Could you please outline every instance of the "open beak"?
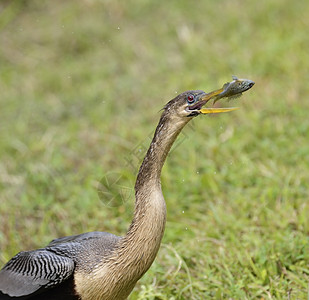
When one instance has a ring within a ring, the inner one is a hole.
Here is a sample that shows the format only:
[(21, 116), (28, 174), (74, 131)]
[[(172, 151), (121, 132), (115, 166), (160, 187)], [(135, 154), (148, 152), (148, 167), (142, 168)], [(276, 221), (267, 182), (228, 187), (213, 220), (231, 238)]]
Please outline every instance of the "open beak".
[[(202, 114), (210, 114), (226, 112), (233, 111), (238, 109), (238, 107), (224, 108), (217, 108), (211, 107), (209, 108), (200, 108), (199, 111)], [(222, 88), (206, 94), (201, 97), (199, 102), (203, 105), (202, 106), (206, 104), (209, 101), (215, 96), (223, 92), (224, 90), (224, 88)]]
[(255, 84), (252, 80), (246, 79), (240, 79), (233, 75), (233, 81), (225, 83), (222, 88), (216, 90), (209, 93), (204, 93), (204, 92), (199, 95), (199, 101), (198, 101), (187, 109), (195, 111), (188, 116), (195, 116), (199, 114), (211, 114), (216, 113), (227, 112), (232, 111), (238, 109), (237, 107), (227, 108), (201, 108), (212, 99), (214, 99), (214, 103), (220, 99), (224, 98), (228, 98), (230, 99), (234, 97), (238, 97), (242, 95), (242, 93), (248, 90)]

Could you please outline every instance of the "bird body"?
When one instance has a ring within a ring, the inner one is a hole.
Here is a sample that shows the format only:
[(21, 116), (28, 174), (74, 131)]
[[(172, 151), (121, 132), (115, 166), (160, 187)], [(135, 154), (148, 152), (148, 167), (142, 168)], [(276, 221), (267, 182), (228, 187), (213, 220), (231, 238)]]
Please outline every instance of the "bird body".
[[(9, 299), (18, 299), (47, 300), (51, 299), (64, 300), (121, 300), (127, 298), (137, 282), (151, 266), (158, 252), (164, 231), (166, 219), (166, 207), (161, 188), (160, 177), (162, 168), (168, 153), (173, 143), (184, 126), (194, 117), (200, 114), (214, 113), (212, 109), (202, 108), (211, 98), (209, 94), (199, 90), (185, 92), (168, 102), (163, 111), (152, 141), (138, 173), (135, 188), (135, 208), (133, 220), (125, 236), (119, 237), (109, 233), (101, 232), (93, 232), (56, 239), (44, 248), (32, 251), (20, 252), (9, 261), (0, 272), (0, 300)], [(229, 111), (233, 109), (216, 109), (215, 113)]]
[[(48, 297), (53, 288), (67, 281), (73, 281), (65, 286), (73, 286), (74, 273), (78, 273), (80, 269), (90, 272), (98, 263), (102, 257), (107, 257), (120, 239), (120, 238), (112, 234), (103, 232), (91, 232), (67, 237), (54, 240), (44, 248), (32, 251), (20, 252), (7, 263), (0, 273), (0, 285), (3, 293), (17, 297), (24, 297), (20, 299), (28, 299), (26, 295), (31, 295), (31, 299), (36, 299), (36, 297), (42, 297), (47, 292), (43, 299)], [(65, 299), (80, 299), (71, 291), (67, 291), (67, 297)], [(4, 299), (2, 295), (0, 294), (0, 299)]]

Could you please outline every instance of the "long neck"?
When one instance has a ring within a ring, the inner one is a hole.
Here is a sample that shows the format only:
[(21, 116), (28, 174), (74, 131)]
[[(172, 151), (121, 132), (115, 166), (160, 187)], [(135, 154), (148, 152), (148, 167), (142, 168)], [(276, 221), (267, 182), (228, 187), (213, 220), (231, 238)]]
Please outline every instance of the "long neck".
[(159, 218), (164, 227), (166, 214), (165, 206), (165, 202), (162, 194), (160, 181), (161, 171), (167, 156), (173, 144), (180, 132), (189, 120), (177, 119), (170, 119), (165, 112), (161, 117), (152, 141), (140, 168), (135, 185), (135, 193), (136, 199), (134, 217), (127, 235), (132, 236), (139, 235), (139, 232), (143, 233), (144, 220), (146, 219), (146, 224), (150, 224), (153, 221), (160, 221), (152, 219), (157, 215), (156, 211), (163, 207), (164, 212), (160, 213)]
[(161, 117), (153, 138), (149, 148), (139, 170), (135, 186), (136, 196), (136, 203), (147, 200), (147, 199), (138, 199), (138, 193), (140, 189), (153, 187), (155, 184), (159, 185), (161, 172), (163, 166), (170, 149), (183, 127), (188, 123), (189, 119), (170, 119), (165, 112)]
[(177, 118), (172, 119), (168, 116), (168, 112), (164, 112), (161, 117), (150, 146), (138, 173), (137, 180), (135, 186), (135, 193), (136, 199), (134, 217), (132, 222), (122, 244), (122, 251), (127, 261), (128, 265), (135, 264), (135, 272), (130, 271), (137, 280), (146, 272), (151, 265), (158, 251), (164, 231), (166, 218), (166, 208), (161, 189), (160, 178), (162, 168), (168, 153), (173, 143), (182, 129), (189, 120)]
[[(134, 217), (126, 235), (121, 240), (112, 254), (106, 261), (102, 259), (102, 263), (94, 270), (91, 278), (92, 284), (100, 290), (100, 299), (122, 299), (126, 299), (137, 282), (150, 267), (158, 251), (164, 231), (166, 218), (166, 208), (160, 185), (160, 176), (162, 168), (168, 153), (173, 143), (182, 129), (190, 119), (172, 118), (169, 116), (168, 111), (164, 111), (162, 115), (150, 146), (138, 174), (135, 189), (136, 199)], [(91, 295), (90, 290), (87, 289), (84, 294)], [(84, 299), (99, 299), (98, 297), (87, 297)]]

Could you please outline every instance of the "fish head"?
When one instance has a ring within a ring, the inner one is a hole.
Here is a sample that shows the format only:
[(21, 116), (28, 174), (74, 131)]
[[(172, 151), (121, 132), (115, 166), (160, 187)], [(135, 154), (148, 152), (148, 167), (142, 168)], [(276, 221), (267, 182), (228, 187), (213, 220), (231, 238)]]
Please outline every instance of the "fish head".
[(228, 86), (225, 88), (230, 89), (236, 93), (241, 93), (246, 91), (250, 89), (255, 83), (254, 81), (247, 79), (240, 79), (235, 76), (232, 76), (233, 80), (234, 81), (230, 82), (229, 86)]

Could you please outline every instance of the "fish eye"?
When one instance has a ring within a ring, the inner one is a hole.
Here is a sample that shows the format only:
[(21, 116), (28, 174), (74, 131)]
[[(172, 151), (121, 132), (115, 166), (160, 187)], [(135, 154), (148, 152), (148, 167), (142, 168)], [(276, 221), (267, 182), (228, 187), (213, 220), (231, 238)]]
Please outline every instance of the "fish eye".
[(194, 97), (192, 94), (188, 96), (187, 99), (188, 103), (190, 104), (194, 103)]

